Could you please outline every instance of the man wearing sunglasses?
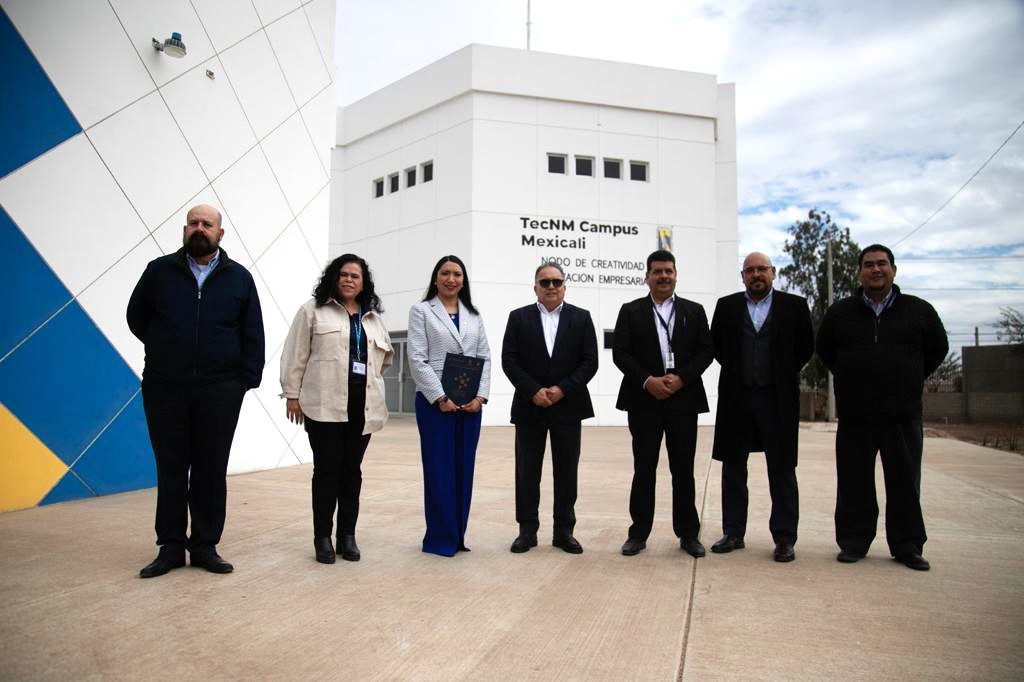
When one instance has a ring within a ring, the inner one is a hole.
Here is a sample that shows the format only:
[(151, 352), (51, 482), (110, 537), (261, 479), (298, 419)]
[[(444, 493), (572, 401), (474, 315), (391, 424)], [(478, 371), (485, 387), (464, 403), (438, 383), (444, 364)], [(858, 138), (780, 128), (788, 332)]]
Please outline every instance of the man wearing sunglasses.
[(767, 255), (755, 251), (744, 259), (741, 275), (745, 290), (718, 299), (711, 326), (716, 358), (721, 367), (712, 458), (722, 462), (722, 508), (724, 536), (711, 547), (713, 553), (725, 553), (744, 548), (748, 506), (747, 465), (750, 452), (764, 452), (772, 504), (769, 527), (775, 546), (774, 561), (787, 562), (794, 560), (799, 508), (796, 472), (799, 423), (799, 373), (813, 353), (813, 330), (806, 298), (773, 290), (775, 269)]
[(679, 540), (681, 549), (696, 558), (705, 556), (705, 550), (699, 539), (700, 521), (695, 507), (693, 470), (697, 433), (697, 415), (708, 411), (708, 403), (701, 376), (713, 360), (713, 349), (705, 311), (700, 304), (674, 295), (677, 278), (674, 254), (661, 249), (648, 255), (646, 279), (650, 294), (622, 305), (615, 325), (612, 360), (623, 373), (616, 409), (627, 411), (634, 463), (634, 473), (630, 496), (631, 525), (621, 551), (625, 556), (634, 556), (644, 549), (653, 524), (655, 505), (656, 471), (663, 436), (666, 444), (672, 480), (673, 529)]
[(573, 535), (576, 520), (574, 510), (577, 493), (577, 475), (581, 438), (581, 420), (595, 416), (587, 385), (597, 371), (598, 355), (595, 329), (589, 312), (565, 302), (565, 274), (560, 265), (552, 261), (541, 265), (535, 272), (534, 286), (537, 302), (511, 311), (505, 330), (502, 349), (502, 369), (515, 388), (511, 409), (511, 421), (515, 426), (515, 460), (516, 518), (520, 532), (511, 546), (511, 553), (522, 553), (537, 545), (541, 472), (548, 433), (551, 441), (554, 497), (553, 512), (553, 545), (569, 553), (579, 554), (584, 551)]

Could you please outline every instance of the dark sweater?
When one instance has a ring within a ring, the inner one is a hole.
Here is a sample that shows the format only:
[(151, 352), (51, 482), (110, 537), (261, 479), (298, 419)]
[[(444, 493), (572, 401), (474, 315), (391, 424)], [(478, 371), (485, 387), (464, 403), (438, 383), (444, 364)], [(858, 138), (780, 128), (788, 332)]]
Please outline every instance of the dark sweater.
[(834, 304), (827, 311), (818, 333), (816, 348), (818, 355), (835, 376), (835, 390), (838, 415), (841, 420), (886, 422), (891, 423), (920, 420), (922, 413), (922, 395), (925, 379), (941, 364), (948, 350), (947, 334), (937, 313), (929, 303), (917, 297), (903, 294), (894, 286), (894, 295), (889, 305), (878, 318), (862, 298), (862, 288), (853, 295)]
[(133, 334), (145, 343), (145, 365), (143, 378), (147, 381), (178, 386), (208, 385), (234, 379), (251, 388), (260, 385), (264, 363), (264, 334), (260, 304), (253, 278), (247, 269), (229, 258), (222, 248), (218, 266), (206, 277), (201, 291), (186, 261), (184, 248), (176, 252), (151, 261), (133, 291), (127, 309), (127, 322)]

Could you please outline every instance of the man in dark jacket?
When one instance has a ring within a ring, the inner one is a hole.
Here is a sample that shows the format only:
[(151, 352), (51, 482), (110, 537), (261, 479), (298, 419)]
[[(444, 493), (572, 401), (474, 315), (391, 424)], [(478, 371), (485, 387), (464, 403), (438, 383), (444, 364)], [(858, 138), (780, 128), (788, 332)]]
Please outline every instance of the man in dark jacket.
[(524, 553), (537, 544), (540, 484), (545, 445), (549, 432), (551, 441), (553, 482), (553, 545), (575, 555), (584, 551), (573, 535), (576, 520), (574, 510), (577, 493), (577, 473), (581, 443), (581, 420), (595, 416), (587, 385), (598, 369), (598, 353), (595, 329), (589, 312), (565, 302), (565, 276), (560, 265), (550, 262), (540, 266), (535, 273), (534, 289), (538, 302), (511, 311), (505, 330), (502, 349), (502, 369), (515, 388), (511, 410), (511, 421), (515, 426), (515, 460), (516, 518), (520, 532), (510, 548), (513, 553)]
[(830, 306), (819, 330), (816, 352), (834, 375), (839, 424), (836, 439), (838, 485), (835, 518), (839, 562), (854, 563), (865, 556), (875, 536), (878, 512), (874, 482), (875, 454), (880, 453), (885, 478), (886, 502), (885, 522), (888, 546), (894, 559), (917, 571), (931, 568), (921, 554), (927, 538), (920, 503), (920, 480), (923, 443), (922, 418), (922, 394), (925, 379), (941, 364), (949, 348), (946, 332), (934, 308), (922, 299), (901, 293), (899, 287), (893, 284), (896, 268), (890, 248), (874, 243), (859, 254), (858, 276), (861, 286), (855, 294)]
[[(142, 578), (156, 577), (185, 564), (185, 551), (189, 551), (192, 565), (217, 573), (230, 573), (234, 568), (215, 551), (224, 527), (226, 503), (226, 471), (231, 444), (245, 391), (260, 384), (264, 363), (264, 336), (260, 304), (252, 275), (217, 246), (224, 234), (220, 213), (209, 205), (197, 205), (188, 211), (181, 250), (150, 262), (131, 295), (126, 317), (132, 333), (145, 344), (145, 364), (142, 383), (143, 402), (157, 469), (158, 495), (155, 523), (159, 555), (139, 572)], [(187, 534), (191, 514), (191, 535)]]
[(674, 293), (677, 279), (674, 255), (659, 249), (648, 256), (646, 278), (650, 294), (625, 304), (620, 309), (614, 331), (613, 361), (623, 374), (615, 408), (627, 411), (634, 463), (634, 473), (630, 497), (631, 526), (621, 552), (627, 556), (635, 555), (644, 549), (653, 524), (655, 505), (656, 472), (661, 442), (664, 435), (672, 479), (673, 528), (682, 549), (695, 558), (704, 556), (705, 550), (699, 539), (700, 521), (695, 507), (693, 470), (697, 433), (697, 414), (709, 411), (701, 376), (713, 359), (713, 350), (705, 312), (699, 303), (678, 297)]
[(745, 258), (741, 275), (746, 290), (718, 299), (711, 327), (716, 359), (721, 366), (712, 458), (722, 461), (723, 537), (711, 547), (714, 553), (724, 553), (743, 548), (748, 509), (747, 464), (750, 452), (764, 451), (772, 504), (769, 528), (775, 543), (774, 559), (783, 563), (795, 559), (799, 505), (796, 473), (799, 421), (799, 373), (814, 352), (813, 331), (807, 302), (804, 298), (772, 289), (776, 269), (766, 254), (755, 252)]

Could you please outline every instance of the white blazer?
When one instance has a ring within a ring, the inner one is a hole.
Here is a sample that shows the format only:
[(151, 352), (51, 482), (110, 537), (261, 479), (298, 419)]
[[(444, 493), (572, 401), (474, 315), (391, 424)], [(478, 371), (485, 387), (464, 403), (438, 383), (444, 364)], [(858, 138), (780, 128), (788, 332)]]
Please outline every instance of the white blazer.
[(410, 369), (417, 389), (431, 404), (445, 394), (441, 379), (446, 353), (461, 354), (484, 359), (484, 363), (478, 395), (486, 399), (489, 395), (490, 353), (483, 322), (480, 316), (471, 312), (459, 300), (459, 328), (456, 328), (440, 299), (436, 297), (430, 300), (416, 303), (410, 309), (408, 327), (408, 353)]

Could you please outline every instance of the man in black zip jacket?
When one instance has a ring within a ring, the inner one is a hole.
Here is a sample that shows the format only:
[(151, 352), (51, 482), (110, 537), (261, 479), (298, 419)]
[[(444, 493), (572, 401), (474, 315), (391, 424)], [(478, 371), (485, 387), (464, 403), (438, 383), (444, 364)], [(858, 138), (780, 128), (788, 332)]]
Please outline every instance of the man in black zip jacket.
[[(264, 334), (259, 300), (252, 275), (217, 246), (223, 236), (220, 213), (210, 205), (197, 205), (188, 211), (181, 250), (151, 261), (133, 291), (127, 309), (127, 322), (133, 334), (145, 343), (145, 364), (142, 383), (143, 402), (157, 469), (158, 493), (155, 528), (160, 549), (157, 558), (139, 572), (142, 578), (156, 577), (185, 564), (185, 550), (189, 551), (192, 565), (217, 573), (230, 573), (234, 568), (215, 551), (223, 530), (226, 506), (226, 470), (231, 445), (245, 390), (259, 386), (264, 365)], [(186, 534), (191, 514), (191, 534)]]
[(835, 520), (840, 563), (855, 563), (865, 556), (875, 536), (878, 510), (874, 481), (875, 454), (881, 454), (887, 501), (885, 519), (887, 541), (893, 558), (914, 570), (927, 570), (931, 567), (922, 555), (927, 538), (920, 503), (920, 483), (923, 440), (922, 421), (922, 394), (925, 379), (941, 364), (948, 350), (947, 334), (934, 308), (924, 300), (904, 293), (893, 282), (896, 271), (892, 250), (876, 243), (861, 250), (857, 275), (862, 287), (852, 296), (833, 304), (826, 313), (818, 334), (816, 352), (835, 377), (835, 391), (839, 421), (836, 439), (836, 455), (838, 484)]

